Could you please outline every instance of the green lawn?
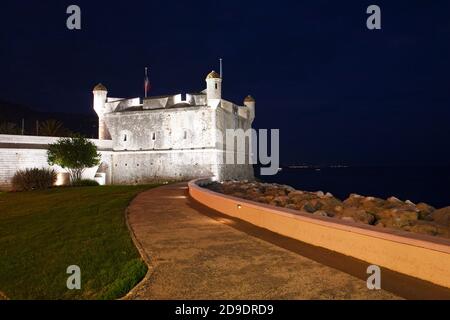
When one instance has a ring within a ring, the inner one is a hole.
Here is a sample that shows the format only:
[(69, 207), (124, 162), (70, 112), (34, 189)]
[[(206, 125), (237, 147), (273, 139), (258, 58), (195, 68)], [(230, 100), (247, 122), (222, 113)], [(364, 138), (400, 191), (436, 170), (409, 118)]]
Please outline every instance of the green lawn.
[[(109, 299), (118, 298), (124, 295), (146, 275), (147, 267), (141, 260), (137, 250), (133, 244), (125, 222), (124, 210), (135, 195), (152, 186), (104, 186), (100, 187), (88, 187), (56, 188), (43, 191), (37, 191), (0, 194), (0, 289), (11, 299)], [(81, 269), (81, 290), (68, 290), (66, 286), (67, 277), (66, 270), (69, 265), (78, 265)]]

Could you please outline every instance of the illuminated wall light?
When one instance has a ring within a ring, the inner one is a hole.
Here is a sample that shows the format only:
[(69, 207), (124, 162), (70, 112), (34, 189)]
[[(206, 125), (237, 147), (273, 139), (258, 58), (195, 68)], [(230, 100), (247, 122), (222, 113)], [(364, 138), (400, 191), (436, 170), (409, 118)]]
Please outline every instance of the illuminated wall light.
[(239, 203), (237, 206), (238, 209), (241, 209), (242, 207)]
[(68, 173), (63, 172), (59, 172), (58, 174), (57, 172), (57, 177), (55, 182), (54, 185), (57, 186), (67, 185), (69, 181)]

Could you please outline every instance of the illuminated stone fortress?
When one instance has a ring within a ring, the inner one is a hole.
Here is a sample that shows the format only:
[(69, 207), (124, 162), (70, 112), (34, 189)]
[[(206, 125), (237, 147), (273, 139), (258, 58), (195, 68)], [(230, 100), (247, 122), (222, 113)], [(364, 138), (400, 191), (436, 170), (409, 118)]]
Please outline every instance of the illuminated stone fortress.
[(245, 97), (243, 105), (237, 105), (222, 98), (222, 77), (213, 70), (206, 77), (206, 89), (198, 93), (192, 93), (129, 99), (109, 97), (105, 86), (98, 84), (93, 91), (94, 98), (93, 106), (99, 118), (99, 140), (112, 140), (111, 161), (104, 170), (110, 178), (111, 183), (142, 183), (157, 180), (184, 180), (196, 177), (213, 176), (217, 179), (253, 179), (253, 166), (248, 164), (225, 164), (225, 152), (243, 153), (248, 160), (250, 140), (242, 148), (237, 144), (227, 146), (225, 136), (226, 129), (241, 129), (245, 131), (250, 128), (255, 117), (255, 100), (250, 96)]

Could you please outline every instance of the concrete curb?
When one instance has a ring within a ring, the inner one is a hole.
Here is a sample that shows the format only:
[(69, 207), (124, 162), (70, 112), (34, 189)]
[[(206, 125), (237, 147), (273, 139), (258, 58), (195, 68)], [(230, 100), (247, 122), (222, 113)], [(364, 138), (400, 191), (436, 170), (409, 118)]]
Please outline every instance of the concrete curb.
[(201, 182), (206, 182), (206, 179), (197, 179), (189, 182), (189, 193), (192, 198), (204, 205), (221, 213), (246, 221), (259, 227), (267, 229), (278, 234), (362, 260), (388, 269), (445, 287), (450, 288), (450, 241), (443, 239), (436, 239), (429, 236), (389, 230), (380, 230), (375, 227), (362, 225), (355, 223), (334, 220), (333, 218), (317, 217), (299, 211), (271, 206), (248, 200), (218, 193), (201, 187)]

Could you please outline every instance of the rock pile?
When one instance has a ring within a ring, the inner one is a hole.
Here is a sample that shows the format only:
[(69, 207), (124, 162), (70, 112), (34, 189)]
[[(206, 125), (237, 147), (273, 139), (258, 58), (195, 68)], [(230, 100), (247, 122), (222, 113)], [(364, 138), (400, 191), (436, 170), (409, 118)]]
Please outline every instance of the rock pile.
[(448, 238), (450, 238), (450, 207), (437, 209), (425, 203), (414, 204), (410, 201), (402, 201), (394, 197), (390, 197), (386, 200), (373, 197), (367, 197), (352, 193), (346, 200), (342, 201), (331, 194), (320, 191), (316, 192), (309, 192), (297, 190), (289, 186), (284, 185), (244, 181), (225, 181), (220, 183), (216, 182), (205, 186), (214, 191), (275, 206), (297, 210), (317, 216), (330, 217), (344, 220), (372, 225), (383, 228), (384, 227)]

